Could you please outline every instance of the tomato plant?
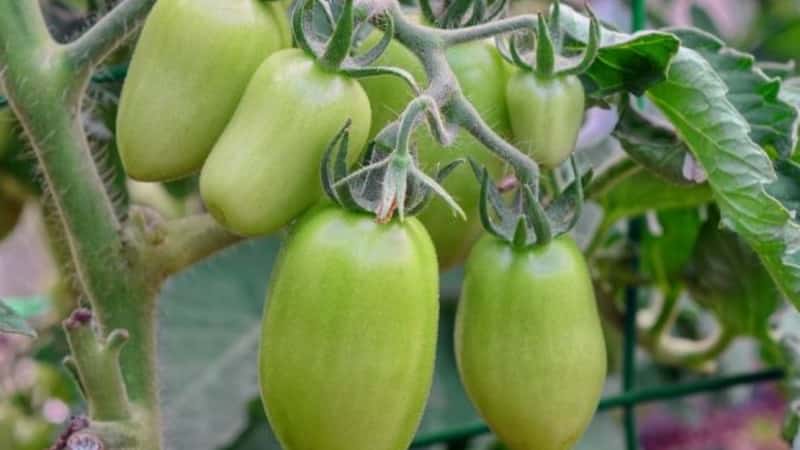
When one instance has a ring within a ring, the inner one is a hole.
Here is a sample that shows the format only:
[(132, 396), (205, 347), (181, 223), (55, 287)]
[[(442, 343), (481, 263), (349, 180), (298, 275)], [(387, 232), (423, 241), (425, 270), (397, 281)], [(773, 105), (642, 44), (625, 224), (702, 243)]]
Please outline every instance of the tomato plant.
[[(625, 429), (629, 448), (634, 448), (636, 403), (784, 376), (794, 385), (800, 370), (800, 334), (792, 306), (800, 305), (800, 167), (796, 150), (800, 80), (793, 65), (773, 63), (775, 44), (763, 30), (734, 36), (697, 11), (677, 15), (678, 1), (649, 10), (651, 24), (674, 25), (672, 17), (690, 17), (705, 30), (683, 27), (643, 30), (644, 2), (605, 0), (602, 23), (594, 14), (554, 2), (545, 12), (530, 0), (421, 0), (417, 2), (334, 0), (196, 0), (86, 0), (23, 2), (0, 1), (0, 236), (10, 230), (25, 204), (26, 220), (0, 247), (0, 331), (24, 335), (0, 343), (0, 431), (17, 450), (27, 445), (114, 450), (327, 449), (397, 449), (441, 444), (475, 446), (470, 437), (490, 430), (511, 450), (572, 448), (582, 436), (591, 448), (605, 447), (587, 427), (596, 410), (624, 407), (623, 421), (612, 415), (600, 425)], [(52, 364), (63, 359), (81, 397), (65, 399), (20, 385), (6, 360)], [(745, 367), (776, 364), (762, 373), (696, 380), (685, 372), (729, 370), (728, 344), (747, 340), (755, 351)], [(785, 437), (795, 439), (800, 410), (793, 389), (781, 393), (790, 405)], [(620, 373), (624, 393), (599, 401), (607, 373)], [(637, 13), (636, 34), (614, 21), (630, 4)], [(87, 414), (70, 420), (59, 437), (52, 431), (74, 408)]]
[(431, 383), (435, 350), (438, 306), (438, 274), (433, 246), (423, 226), (415, 219), (378, 225), (369, 215), (345, 211), (335, 206), (310, 210), (292, 229), (276, 266), (267, 299), (260, 357), (261, 389), (270, 422), (285, 449), (406, 449), (420, 420)]

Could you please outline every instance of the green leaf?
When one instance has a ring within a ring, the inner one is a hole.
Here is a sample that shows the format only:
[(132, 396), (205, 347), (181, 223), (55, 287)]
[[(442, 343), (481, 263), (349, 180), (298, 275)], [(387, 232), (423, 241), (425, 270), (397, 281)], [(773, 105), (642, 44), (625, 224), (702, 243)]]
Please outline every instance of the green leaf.
[(159, 315), (160, 377), (163, 383), (162, 399), (166, 425), (165, 438), (170, 447), (197, 450), (213, 450), (229, 443), (242, 432), (248, 422), (248, 402), (258, 397), (257, 364), (262, 312), (270, 271), (279, 249), (279, 240), (274, 237), (243, 243), (191, 268), (168, 281), (162, 292)]
[(789, 213), (766, 189), (767, 185), (775, 181), (776, 176), (768, 156), (749, 136), (750, 128), (745, 119), (727, 98), (728, 89), (724, 82), (702, 56), (693, 50), (681, 48), (670, 67), (667, 80), (651, 88), (648, 95), (675, 127), (707, 174), (714, 198), (721, 211), (724, 225), (740, 234), (759, 255), (764, 264), (785, 295), (800, 306), (800, 226), (791, 220)]
[(619, 114), (619, 120), (613, 134), (627, 154), (636, 162), (668, 181), (678, 184), (696, 184), (692, 180), (685, 178), (683, 171), (685, 160), (688, 154), (688, 149), (684, 142), (680, 140), (674, 131), (656, 123), (636, 110), (634, 106), (624, 102), (620, 107)]
[(792, 77), (784, 80), (779, 96), (781, 98), (786, 102), (790, 103), (796, 107), (800, 108), (800, 77)]
[(24, 335), (33, 338), (37, 337), (36, 331), (27, 323), (23, 317), (2, 300), (0, 300), (0, 333), (7, 333)]
[(779, 200), (783, 205), (794, 217), (794, 221), (800, 223), (800, 164), (789, 160), (784, 161), (777, 161), (775, 167), (777, 176), (777, 180), (767, 186), (767, 192), (772, 196)]
[(641, 215), (651, 210), (661, 211), (671, 209), (696, 207), (708, 203), (712, 198), (711, 191), (707, 185), (675, 185), (654, 176), (644, 169), (617, 184), (597, 200), (604, 208), (605, 214), (603, 221), (611, 225), (624, 218)]
[(716, 219), (705, 222), (685, 277), (694, 301), (711, 310), (726, 330), (736, 335), (745, 335), (763, 337), (767, 336), (769, 318), (781, 302), (781, 297), (771, 278), (753, 251), (736, 234), (720, 228)]
[(642, 262), (644, 273), (651, 275), (663, 288), (669, 288), (681, 274), (685, 266), (691, 257), (701, 228), (701, 222), (699, 214), (696, 208), (689, 209), (677, 209), (658, 212), (657, 217), (661, 230), (660, 234), (646, 233), (642, 242)]
[(787, 103), (779, 94), (781, 90), (781, 81), (777, 78), (770, 78), (756, 65), (753, 56), (725, 46), (724, 42), (700, 29), (669, 29), (680, 38), (683, 47), (693, 49), (708, 61), (727, 87), (727, 99), (744, 117), (750, 125), (750, 138), (763, 147), (771, 147), (777, 150), (778, 154), (785, 158), (791, 155), (797, 143), (798, 112), (794, 104)]
[[(665, 79), (668, 66), (679, 47), (680, 41), (671, 34), (654, 31), (641, 32), (631, 36), (602, 27), (599, 54), (588, 71), (581, 76), (588, 95), (595, 97), (603, 97), (622, 92), (631, 92), (640, 96), (648, 87)], [(566, 5), (561, 5), (560, 24), (573, 40), (583, 43), (588, 41), (589, 19)], [(574, 45), (568, 44), (568, 49), (577, 50)]]

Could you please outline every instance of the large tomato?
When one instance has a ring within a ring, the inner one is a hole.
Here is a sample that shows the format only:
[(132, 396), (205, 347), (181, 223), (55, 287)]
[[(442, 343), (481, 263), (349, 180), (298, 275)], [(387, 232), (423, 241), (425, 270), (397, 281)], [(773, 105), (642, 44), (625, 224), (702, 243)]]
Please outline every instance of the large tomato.
[(288, 25), (279, 3), (253, 0), (159, 0), (149, 15), (134, 53), (121, 97), (117, 123), (118, 146), (127, 173), (133, 178), (144, 181), (161, 181), (183, 177), (198, 171), (230, 118), (251, 76), (268, 55), (291, 44)]
[(322, 192), (319, 178), (319, 164), (325, 149), (348, 119), (352, 120), (350, 135), (350, 155), (354, 157), (366, 143), (370, 120), (370, 105), (365, 93), (357, 81), (341, 74), (324, 70), (313, 59), (297, 49), (288, 49), (277, 53), (268, 58), (253, 77), (239, 106), (202, 170), (200, 181), (201, 194), (209, 210), (220, 223), (235, 232), (245, 235), (261, 235), (276, 231), (319, 199)]
[(346, 211), (334, 205), (311, 210), (292, 228), (273, 274), (267, 298), (260, 354), (260, 379), (262, 397), (272, 427), (285, 450), (403, 450), (407, 448), (419, 423), (432, 380), (438, 317), (438, 274), (433, 246), (423, 226), (415, 219), (378, 224), (371, 215)]
[(604, 340), (589, 272), (583, 256), (572, 239), (564, 235), (543, 246), (521, 249), (488, 235), (477, 243), (469, 256), (456, 325), (456, 353), (460, 373), (468, 394), (493, 431), (511, 450), (563, 450), (571, 448), (587, 427), (597, 406), (606, 374), (606, 356)]
[[(485, 121), (504, 137), (510, 137), (510, 127), (504, 89), (507, 81), (507, 66), (491, 42), (481, 41), (459, 45), (448, 50), (447, 57), (464, 93), (481, 114)], [(447, 269), (463, 261), (481, 231), (477, 205), (480, 188), (469, 166), (465, 164), (453, 171), (444, 183), (444, 187), (459, 203), (467, 215), (466, 221), (454, 215), (450, 208), (443, 200), (436, 198), (423, 211), (419, 217), (430, 233), (436, 248), (441, 269)], [(446, 148), (438, 144), (424, 127), (416, 136), (420, 162), (428, 171), (458, 158), (471, 157), (487, 167), (493, 176), (499, 176), (504, 164), (466, 131), (462, 131), (453, 146)], [(414, 95), (403, 82), (396, 77), (382, 76), (360, 80), (371, 101), (373, 116), (372, 136), (376, 134), (388, 123), (395, 120)], [(418, 59), (407, 49), (397, 42), (392, 42), (377, 64), (401, 67), (414, 75), (419, 84), (425, 81), (425, 73)]]
[(584, 89), (579, 79), (574, 75), (563, 76), (543, 77), (529, 70), (519, 69), (510, 78), (507, 87), (507, 100), (515, 142), (537, 162), (546, 168), (555, 168), (567, 159), (574, 150), (583, 119), (585, 100)]

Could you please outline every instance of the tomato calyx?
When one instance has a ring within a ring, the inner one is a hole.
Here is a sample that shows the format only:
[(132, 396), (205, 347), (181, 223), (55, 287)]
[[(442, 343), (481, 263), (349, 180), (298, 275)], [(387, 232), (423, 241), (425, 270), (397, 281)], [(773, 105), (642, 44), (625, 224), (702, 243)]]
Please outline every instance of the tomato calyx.
[[(597, 18), (590, 6), (586, 5), (587, 12), (590, 18), (590, 23), (588, 33), (589, 38), (582, 54), (573, 56), (564, 54), (564, 40), (560, 25), (560, 3), (556, 0), (548, 18), (539, 12), (537, 23), (537, 29), (535, 35), (526, 35), (519, 33), (512, 34), (507, 41), (503, 38), (498, 36), (496, 40), (498, 49), (506, 60), (524, 70), (533, 72), (540, 77), (546, 79), (557, 77), (577, 76), (587, 71), (597, 57), (599, 46), (601, 29)], [(534, 53), (535, 63), (527, 61), (526, 55), (530, 52)]]
[[(356, 8), (352, 0), (344, 0), (337, 18), (327, 0), (303, 0), (292, 10), (292, 33), (297, 44), (305, 53), (313, 58), (325, 70), (342, 73), (355, 78), (359, 78), (383, 75), (390, 75), (402, 79), (416, 93), (421, 92), (414, 78), (409, 72), (399, 68), (386, 66), (371, 66), (385, 51), (394, 37), (394, 23), (391, 15), (380, 11), (371, 16), (362, 8)], [(384, 31), (380, 41), (367, 51), (355, 54), (358, 31), (371, 22)], [(323, 19), (318, 19), (321, 14)]]
[(439, 28), (447, 29), (451, 29), (477, 25), (495, 20), (506, 12), (506, 7), (509, 0), (496, 0), (492, 1), (484, 0), (456, 0), (449, 2), (437, 12), (432, 4), (429, 0), (419, 0), (420, 8), (426, 20), (431, 24)]
[[(465, 218), (463, 210), (440, 184), (464, 160), (456, 160), (439, 169), (433, 178), (419, 168), (415, 152), (412, 148), (411, 138), (423, 115), (427, 114), (436, 129), (444, 127), (435, 102), (430, 96), (422, 95), (411, 102), (401, 117), (394, 147), (390, 148), (381, 141), (377, 140), (370, 143), (361, 161), (361, 167), (349, 172), (347, 165), (347, 153), (350, 122), (346, 123), (328, 147), (321, 162), (321, 178), (323, 189), (332, 200), (345, 208), (375, 214), (378, 222), (384, 223), (390, 221), (395, 214), (402, 220), (421, 211), (434, 194), (440, 196), (460, 217)], [(436, 133), (445, 133), (441, 129)]]
[[(485, 229), (491, 234), (517, 247), (524, 248), (547, 244), (555, 238), (566, 233), (574, 227), (581, 214), (584, 200), (584, 187), (591, 179), (592, 173), (591, 169), (585, 174), (580, 174), (575, 157), (573, 155), (570, 160), (574, 178), (570, 185), (551, 201), (547, 206), (543, 206), (535, 188), (531, 183), (517, 181), (515, 189), (509, 187), (507, 180), (503, 180), (503, 193), (491, 179), (487, 170), (470, 158), (470, 163), (481, 184), (481, 191), (479, 207), (481, 221)], [(504, 194), (513, 190), (511, 205), (505, 200)]]

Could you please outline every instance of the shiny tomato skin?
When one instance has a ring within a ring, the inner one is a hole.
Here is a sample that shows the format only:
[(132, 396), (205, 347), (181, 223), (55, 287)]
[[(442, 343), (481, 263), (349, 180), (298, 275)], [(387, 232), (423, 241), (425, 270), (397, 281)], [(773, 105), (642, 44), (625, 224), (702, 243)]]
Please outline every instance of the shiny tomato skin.
[(514, 139), (519, 148), (527, 153), (538, 163), (547, 168), (556, 168), (569, 157), (574, 150), (583, 119), (585, 104), (585, 93), (580, 80), (575, 76), (558, 76), (545, 78), (527, 70), (518, 70), (510, 78), (507, 85), (507, 99)]
[(265, 311), (259, 362), (261, 392), (268, 418), (284, 450), (405, 450), (410, 443), (420, 420), (431, 385), (436, 343), (438, 312), (438, 274), (433, 246), (423, 226), (413, 218), (401, 223), (395, 220), (387, 224), (376, 223), (374, 217), (328, 205), (312, 209), (293, 226), (272, 276)]
[(354, 158), (366, 143), (370, 120), (370, 106), (366, 95), (357, 81), (344, 75), (323, 70), (313, 59), (297, 49), (287, 49), (274, 54), (264, 62), (253, 77), (233, 117), (209, 156), (200, 176), (200, 190), (207, 207), (222, 225), (239, 234), (249, 236), (269, 234), (281, 228), (318, 200), (322, 193), (320, 182), (320, 162), (325, 149), (348, 119), (352, 121), (349, 143), (350, 156)]
[(606, 373), (606, 356), (604, 340), (589, 272), (583, 256), (571, 238), (563, 236), (542, 247), (527, 249), (518, 249), (492, 236), (486, 236), (477, 243), (469, 256), (457, 318), (455, 336), (457, 361), (462, 380), (471, 399), (494, 432), (512, 450), (566, 450), (572, 447), (587, 427), (596, 409), (602, 390)]
[(269, 54), (291, 45), (287, 20), (280, 4), (255, 0), (159, 0), (148, 17), (133, 55), (121, 96), (117, 122), (117, 141), (123, 163), (129, 176), (140, 181), (163, 181), (185, 177), (199, 170), (233, 113), (251, 76)]

